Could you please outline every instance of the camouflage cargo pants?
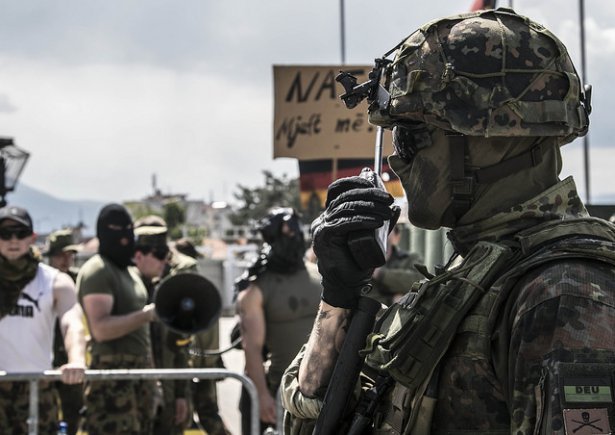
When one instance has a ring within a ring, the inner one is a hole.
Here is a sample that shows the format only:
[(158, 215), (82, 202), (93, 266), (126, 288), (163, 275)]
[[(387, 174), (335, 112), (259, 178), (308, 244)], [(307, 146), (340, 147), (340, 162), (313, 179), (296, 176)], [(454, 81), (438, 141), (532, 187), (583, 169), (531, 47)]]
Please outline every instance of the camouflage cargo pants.
[[(86, 383), (85, 398), (86, 410), (83, 429), (90, 435), (107, 435), (111, 434), (140, 435), (150, 435), (152, 430), (156, 381), (146, 380), (123, 380), (119, 381), (91, 381)], [(135, 355), (93, 355), (90, 369), (120, 369), (151, 368), (151, 362), (149, 358)]]
[[(176, 400), (177, 398), (175, 393), (176, 381), (168, 380), (161, 381), (162, 389), (162, 400), (158, 408), (154, 419), (153, 434), (156, 435), (181, 435), (184, 431), (184, 427), (187, 427), (189, 422), (187, 421), (180, 425), (175, 425), (176, 413)], [(190, 416), (192, 412), (192, 407), (189, 396), (188, 399), (188, 415)]]
[[(206, 379), (202, 379), (192, 384), (192, 392), (194, 408), (198, 416), (201, 426), (206, 430), (209, 435), (226, 435), (230, 434), (219, 414), (217, 395), (216, 380)], [(224, 368), (224, 364), (220, 355), (210, 356), (204, 354), (205, 351), (219, 349), (219, 324), (217, 321), (213, 326), (204, 331), (197, 333), (194, 337), (194, 352), (192, 364), (194, 368)]]
[[(29, 382), (0, 382), (0, 434), (23, 435), (28, 434), (29, 402)], [(57, 398), (55, 390), (51, 384), (47, 382), (41, 382), (39, 385), (39, 414), (38, 435), (55, 435), (58, 429)]]
[(195, 411), (197, 412), (200, 424), (210, 435), (225, 435), (230, 434), (219, 414), (219, 410), (217, 400), (216, 381), (212, 380), (201, 380), (193, 384), (193, 396)]

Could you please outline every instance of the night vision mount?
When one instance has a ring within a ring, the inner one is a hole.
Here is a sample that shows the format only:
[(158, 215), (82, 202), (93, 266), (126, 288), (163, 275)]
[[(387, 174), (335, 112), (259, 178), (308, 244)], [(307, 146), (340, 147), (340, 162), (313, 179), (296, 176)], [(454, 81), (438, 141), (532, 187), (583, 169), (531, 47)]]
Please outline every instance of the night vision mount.
[[(348, 109), (353, 109), (362, 101), (366, 98), (370, 105), (370, 109), (383, 110), (387, 110), (390, 100), (390, 94), (381, 83), (383, 75), (387, 77), (385, 72), (392, 61), (387, 59), (385, 54), (385, 57), (375, 59), (375, 65), (368, 75), (368, 80), (358, 85), (356, 77), (345, 71), (341, 71), (335, 78), (344, 87), (345, 93), (340, 96), (345, 105)], [(388, 82), (384, 84), (388, 87)]]
[[(345, 93), (340, 96), (347, 108), (354, 109), (362, 100), (367, 99), (369, 106), (368, 111), (387, 111), (390, 101), (390, 93), (386, 90), (389, 75), (387, 70), (392, 61), (386, 59), (388, 54), (375, 60), (375, 67), (370, 71), (367, 82), (357, 84), (357, 78), (347, 72), (342, 71), (336, 76), (336, 80), (344, 86)], [(348, 245), (354, 259), (361, 269), (367, 269), (382, 266), (386, 261), (387, 239), (390, 221), (386, 220), (380, 227), (373, 230), (361, 230), (353, 232), (348, 238)], [(374, 164), (374, 171), (366, 168), (361, 171), (360, 177), (367, 179), (375, 186), (385, 190), (385, 186), (380, 178), (382, 170), (382, 145), (383, 131), (381, 126), (377, 128)], [(380, 85), (384, 76), (384, 86)]]

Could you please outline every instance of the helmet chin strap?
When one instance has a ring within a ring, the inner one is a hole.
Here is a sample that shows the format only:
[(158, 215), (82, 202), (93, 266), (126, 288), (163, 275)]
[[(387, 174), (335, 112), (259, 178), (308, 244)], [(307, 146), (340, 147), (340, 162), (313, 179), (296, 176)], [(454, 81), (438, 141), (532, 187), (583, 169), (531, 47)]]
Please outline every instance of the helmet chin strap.
[(450, 169), (451, 201), (452, 212), (457, 222), (470, 208), (474, 199), (475, 187), (475, 181), (472, 173), (469, 169), (469, 157), (467, 139), (465, 135), (457, 133), (447, 133), (450, 155)]
[(542, 162), (544, 153), (548, 150), (549, 146), (543, 146), (543, 142), (548, 138), (537, 138), (533, 146), (524, 152), (515, 156), (497, 163), (493, 165), (481, 168), (471, 168), (466, 135), (451, 132), (446, 134), (449, 142), (450, 158), (451, 207), (456, 222), (469, 210), (473, 203), (477, 184), (489, 184), (525, 169), (536, 167)]

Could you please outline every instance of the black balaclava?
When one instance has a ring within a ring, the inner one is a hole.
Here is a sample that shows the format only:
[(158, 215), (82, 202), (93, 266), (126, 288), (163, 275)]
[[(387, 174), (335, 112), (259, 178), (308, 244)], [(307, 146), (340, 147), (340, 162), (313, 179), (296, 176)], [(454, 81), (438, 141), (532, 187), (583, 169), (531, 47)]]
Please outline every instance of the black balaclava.
[[(267, 224), (261, 230), (264, 239), (269, 246), (265, 245), (265, 250), (267, 257), (267, 269), (281, 273), (293, 273), (304, 267), (303, 259), (305, 252), (305, 244), (298, 216), (294, 212), (292, 209), (279, 209), (267, 218)], [(291, 236), (282, 233), (282, 227), (285, 222), (294, 234)]]
[(268, 269), (281, 273), (293, 273), (304, 267), (305, 242), (301, 233), (296, 233), (292, 236), (280, 234), (271, 246), (267, 256), (268, 261), (267, 264)]
[[(134, 254), (134, 235), (132, 225), (132, 218), (126, 209), (122, 206), (118, 204), (108, 204), (100, 211), (97, 222), (97, 236), (99, 240), (99, 254), (112, 262), (122, 269), (132, 264), (132, 258)], [(121, 228), (120, 230), (110, 229), (108, 225), (113, 225)], [(120, 241), (125, 237), (129, 242), (124, 246)]]

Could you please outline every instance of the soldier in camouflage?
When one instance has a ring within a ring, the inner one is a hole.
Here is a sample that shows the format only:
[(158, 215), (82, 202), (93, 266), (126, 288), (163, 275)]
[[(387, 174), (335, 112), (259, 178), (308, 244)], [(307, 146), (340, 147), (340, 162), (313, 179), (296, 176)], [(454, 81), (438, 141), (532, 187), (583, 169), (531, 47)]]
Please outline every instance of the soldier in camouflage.
[[(134, 262), (148, 291), (150, 303), (154, 300), (155, 287), (162, 275), (170, 252), (166, 242), (167, 228), (155, 226), (135, 226), (135, 249)], [(162, 397), (156, 411), (153, 430), (153, 435), (164, 434), (181, 434), (188, 420), (189, 413), (188, 398), (188, 382), (184, 380), (162, 380), (161, 384), (162, 388)], [(188, 368), (188, 357), (184, 339), (177, 333), (171, 331), (159, 321), (150, 325), (153, 360), (155, 368)]]
[[(559, 147), (586, 133), (590, 103), (564, 45), (543, 26), (506, 8), (455, 16), (430, 22), (406, 38), (397, 48), (394, 60), (386, 67), (384, 85), (388, 100), (372, 99), (368, 113), (371, 123), (392, 129), (395, 153), (388, 160), (402, 181), (409, 201), (408, 217), (414, 225), (429, 229), (448, 227), (455, 253), (444, 269), (413, 287), (413, 291), (393, 305), (379, 318), (366, 344), (362, 381), (363, 393), (375, 384), (385, 391), (375, 408), (366, 432), (377, 434), (567, 434), (612, 433), (615, 429), (613, 384), (615, 372), (615, 226), (603, 220), (589, 217), (571, 177), (560, 182), (561, 158)], [(357, 266), (347, 248), (347, 234), (359, 228), (372, 229), (393, 216), (392, 199), (357, 176), (336, 181), (329, 189), (327, 208), (314, 227), (314, 246), (323, 280), (322, 305), (308, 342), (285, 373), (282, 383), (282, 399), (285, 410), (285, 434), (311, 434), (346, 331), (350, 314), (373, 272)], [(340, 434), (348, 431), (353, 415), (352, 407), (341, 419)], [(356, 399), (364, 401), (367, 396), (358, 390)]]
[[(211, 435), (226, 435), (230, 433), (219, 412), (216, 384), (218, 380), (202, 379), (192, 383), (192, 396), (194, 409), (198, 417), (200, 425)], [(216, 369), (225, 368), (220, 354), (210, 354), (206, 352), (219, 349), (219, 321), (216, 321), (212, 326), (193, 335), (192, 342), (193, 353), (191, 363), (193, 368), (212, 368)], [(183, 238), (176, 241), (169, 264), (169, 273), (174, 274), (182, 271), (198, 273), (198, 263), (197, 259), (202, 257), (189, 239)]]
[[(162, 382), (163, 392), (163, 402), (160, 413), (157, 417), (154, 428), (154, 434), (182, 433), (184, 427), (192, 421), (192, 407), (197, 412), (200, 424), (210, 435), (224, 435), (229, 432), (219, 413), (215, 380), (201, 380), (190, 388), (190, 382), (179, 380)], [(160, 323), (152, 325), (152, 343), (155, 365), (160, 368), (224, 368), (220, 355), (205, 355), (205, 351), (219, 348), (219, 327), (217, 321), (212, 327), (188, 337), (171, 330)], [(141, 246), (147, 251), (157, 250), (160, 254), (165, 253), (162, 271), (147, 283), (150, 290), (150, 297), (153, 297), (153, 286), (161, 279), (181, 273), (199, 273), (197, 260), (174, 249), (169, 249), (167, 241), (168, 232), (165, 220), (155, 215), (148, 215), (135, 221), (135, 232), (137, 236), (137, 251), (141, 250)], [(189, 347), (194, 349), (195, 356), (189, 355)]]

